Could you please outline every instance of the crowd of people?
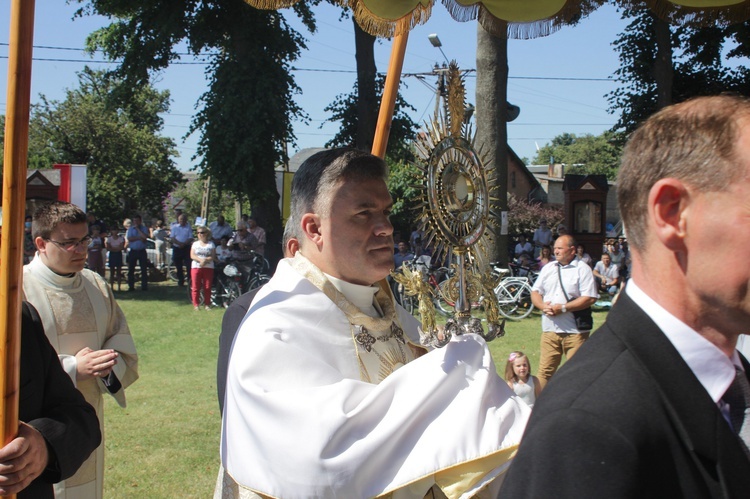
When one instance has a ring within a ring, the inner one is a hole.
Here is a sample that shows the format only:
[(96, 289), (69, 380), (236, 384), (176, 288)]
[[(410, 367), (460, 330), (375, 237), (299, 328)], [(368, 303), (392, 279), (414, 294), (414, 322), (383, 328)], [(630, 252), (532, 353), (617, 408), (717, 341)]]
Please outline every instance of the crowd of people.
[[(625, 236), (617, 238), (607, 238), (602, 246), (602, 259), (595, 263), (583, 244), (576, 243), (575, 259), (584, 263), (591, 268), (598, 288), (601, 293), (614, 297), (624, 286), (628, 276), (628, 270), (631, 260)], [(513, 254), (513, 263), (524, 272), (539, 272), (548, 264), (556, 261), (552, 246), (547, 244), (536, 246), (529, 242), (525, 234), (520, 234), (514, 247)], [(542, 239), (546, 241), (547, 233), (556, 238), (562, 235), (567, 235), (567, 230), (563, 224), (559, 225), (554, 233), (546, 228), (546, 220), (542, 219), (534, 237), (537, 238), (538, 234), (543, 234)], [(534, 259), (535, 249), (538, 248), (538, 254)]]
[[(749, 273), (740, 263), (722, 281), (714, 278), (715, 261), (744, 262), (745, 230), (750, 220), (750, 101), (736, 96), (702, 97), (660, 110), (633, 132), (625, 148), (618, 180), (618, 198), (632, 248), (608, 240), (601, 260), (592, 267), (585, 251), (562, 226), (553, 234), (543, 223), (532, 239), (534, 258), (548, 258), (533, 286), (532, 301), (542, 313), (540, 359), (536, 377), (528, 357), (521, 350), (509, 353), (503, 378), (497, 373), (486, 344), (478, 335), (458, 335), (439, 350), (422, 346), (418, 321), (395, 303), (385, 279), (395, 265), (386, 162), (372, 155), (350, 149), (331, 149), (313, 155), (301, 165), (292, 182), (292, 206), (284, 237), (286, 253), (270, 282), (239, 303), (222, 327), (218, 379), (222, 421), (218, 497), (601, 497), (744, 497), (750, 486), (750, 365), (737, 346), (750, 320)], [(85, 269), (95, 234), (86, 215), (72, 204), (56, 202), (39, 209), (30, 224), (35, 253), (24, 268), (22, 375), (40, 390), (22, 398), (18, 436), (0, 449), (0, 494), (52, 498), (52, 482), (60, 499), (101, 497), (104, 471), (102, 414), (104, 394), (125, 406), (125, 389), (138, 379), (138, 357), (126, 320), (107, 281), (94, 269)], [(182, 213), (168, 235), (177, 253), (197, 265), (197, 278), (218, 259), (213, 230), (202, 224), (189, 236)], [(240, 222), (231, 238), (217, 221), (218, 245), (242, 251), (262, 243), (257, 224)], [(590, 308), (600, 293), (621, 295), (604, 323), (594, 335)], [(147, 234), (138, 215), (132, 217), (125, 238), (132, 253)], [(398, 245), (402, 262), (414, 252), (409, 240)], [(527, 241), (519, 240), (522, 255), (528, 251)], [(94, 218), (100, 236), (108, 230)]]

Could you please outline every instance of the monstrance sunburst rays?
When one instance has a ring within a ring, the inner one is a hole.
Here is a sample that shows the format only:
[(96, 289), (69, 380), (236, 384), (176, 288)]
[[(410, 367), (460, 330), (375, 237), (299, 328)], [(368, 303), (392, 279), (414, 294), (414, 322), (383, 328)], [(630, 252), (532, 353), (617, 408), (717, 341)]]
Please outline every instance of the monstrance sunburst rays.
[[(418, 217), (418, 226), (423, 232), (425, 245), (434, 248), (433, 259), (441, 262), (449, 253), (456, 257), (456, 275), (449, 280), (445, 288), (455, 306), (454, 317), (448, 320), (443, 334), (434, 330), (434, 319), (423, 318), (423, 341), (438, 347), (446, 344), (451, 335), (471, 332), (480, 334), (488, 340), (503, 334), (503, 324), (499, 323), (499, 314), (492, 304), (493, 292), (485, 256), (488, 252), (499, 218), (495, 206), (497, 199), (492, 193), (498, 188), (495, 169), (486, 166), (486, 157), (475, 146), (475, 136), (470, 125), (464, 123), (465, 94), (463, 79), (455, 62), (451, 62), (447, 72), (448, 95), (444, 112), (426, 125), (426, 130), (420, 133), (415, 143), (418, 159), (417, 187), (421, 193), (416, 209), (421, 211)], [(471, 317), (471, 302), (479, 298), (479, 294), (484, 295), (490, 331), (485, 334), (479, 320)], [(420, 301), (430, 298), (420, 295)]]

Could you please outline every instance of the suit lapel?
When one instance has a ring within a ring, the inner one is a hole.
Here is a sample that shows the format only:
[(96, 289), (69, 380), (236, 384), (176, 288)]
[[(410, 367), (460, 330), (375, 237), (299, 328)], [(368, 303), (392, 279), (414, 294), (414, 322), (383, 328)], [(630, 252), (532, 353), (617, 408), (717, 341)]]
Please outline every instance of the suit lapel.
[[(677, 433), (702, 466), (713, 478), (718, 480), (725, 491), (750, 491), (750, 464), (739, 442), (716, 405), (672, 344), (655, 324), (624, 292), (609, 314), (606, 325), (627, 347), (649, 373), (662, 396), (667, 411)], [(750, 367), (745, 363), (749, 373)]]

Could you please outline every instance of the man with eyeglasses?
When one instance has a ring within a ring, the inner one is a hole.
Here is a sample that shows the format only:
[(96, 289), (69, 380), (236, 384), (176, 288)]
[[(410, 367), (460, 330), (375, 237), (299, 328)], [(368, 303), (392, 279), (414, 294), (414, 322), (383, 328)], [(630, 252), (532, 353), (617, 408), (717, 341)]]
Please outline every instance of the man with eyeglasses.
[(252, 233), (248, 231), (248, 225), (244, 222), (241, 221), (237, 223), (237, 231), (234, 237), (229, 241), (229, 245), (233, 252), (233, 257), (238, 260), (247, 260), (251, 258), (251, 254), (250, 251), (255, 251), (258, 246), (258, 240)]
[[(24, 268), (23, 283), (25, 297), (40, 313), (46, 334), (58, 354), (63, 367), (85, 399), (95, 408), (101, 426), (103, 422), (103, 393), (110, 393), (121, 407), (125, 407), (125, 389), (138, 378), (137, 353), (125, 317), (105, 279), (84, 267), (90, 239), (85, 212), (70, 203), (54, 202), (40, 208), (34, 215), (32, 232), (38, 255)], [(104, 457), (104, 446), (100, 445), (73, 477), (56, 485), (56, 495), (67, 499), (101, 497), (103, 489)]]

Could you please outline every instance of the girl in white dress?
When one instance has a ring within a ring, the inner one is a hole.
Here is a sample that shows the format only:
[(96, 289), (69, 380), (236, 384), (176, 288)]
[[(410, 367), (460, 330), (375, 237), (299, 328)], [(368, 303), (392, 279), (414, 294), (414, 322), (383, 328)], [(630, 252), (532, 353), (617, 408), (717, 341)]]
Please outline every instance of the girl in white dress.
[(532, 408), (541, 391), (541, 385), (537, 377), (530, 374), (531, 368), (528, 358), (522, 351), (515, 351), (510, 354), (506, 365), (505, 378), (509, 386), (515, 393), (520, 398)]

